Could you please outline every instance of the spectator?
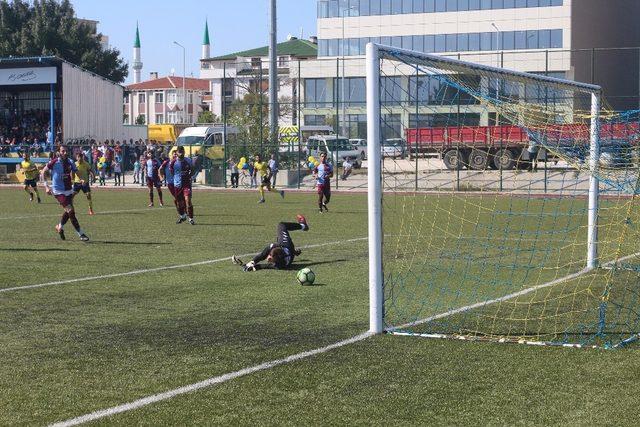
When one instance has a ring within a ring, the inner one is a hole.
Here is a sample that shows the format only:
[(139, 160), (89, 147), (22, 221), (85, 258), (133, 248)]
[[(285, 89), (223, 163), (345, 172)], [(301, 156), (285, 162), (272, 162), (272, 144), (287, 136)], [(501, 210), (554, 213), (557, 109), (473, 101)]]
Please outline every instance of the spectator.
[(239, 171), (238, 164), (233, 156), (231, 156), (228, 160), (228, 166), (231, 172), (231, 187), (234, 188), (238, 188), (239, 178)]
[(350, 175), (352, 172), (353, 166), (350, 160), (351, 160), (349, 156), (344, 160), (343, 165), (343, 173), (341, 177), (342, 180), (346, 180)]
[(276, 183), (276, 179), (279, 169), (278, 170), (279, 164), (276, 158), (276, 153), (272, 154), (270, 159), (268, 163), (268, 165), (271, 171), (272, 183), (272, 187), (274, 187), (275, 189)]

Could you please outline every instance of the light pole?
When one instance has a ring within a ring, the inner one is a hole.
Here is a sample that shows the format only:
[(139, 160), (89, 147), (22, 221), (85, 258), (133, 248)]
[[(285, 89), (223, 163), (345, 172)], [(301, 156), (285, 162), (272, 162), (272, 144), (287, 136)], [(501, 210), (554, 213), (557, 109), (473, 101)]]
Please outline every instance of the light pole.
[[(500, 31), (496, 24), (492, 22), (491, 25), (496, 31), (496, 41), (497, 61), (497, 67), (500, 68)], [(499, 100), (499, 89), (500, 83), (499, 78), (496, 78), (496, 100)], [(499, 114), (498, 109), (496, 103), (495, 124), (497, 127), (499, 124)]]
[(179, 43), (175, 41), (173, 41), (174, 44), (182, 48), (183, 50), (183, 122), (181, 123), (185, 123), (187, 122), (186, 99), (186, 48), (182, 45)]
[(349, 16), (351, 16), (351, 10), (355, 10), (357, 8), (354, 6), (341, 10), (342, 20), (342, 64), (341, 91), (342, 113), (342, 133), (344, 137), (349, 138), (349, 135), (347, 135), (346, 116), (345, 88), (345, 23), (345, 13), (349, 12)]

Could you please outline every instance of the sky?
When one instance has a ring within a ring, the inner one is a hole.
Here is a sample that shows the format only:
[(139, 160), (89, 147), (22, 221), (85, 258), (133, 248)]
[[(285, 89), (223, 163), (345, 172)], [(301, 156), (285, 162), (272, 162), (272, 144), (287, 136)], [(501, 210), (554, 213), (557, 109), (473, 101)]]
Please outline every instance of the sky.
[[(100, 21), (98, 31), (108, 36), (110, 46), (120, 50), (122, 59), (131, 64), (136, 22), (139, 22), (143, 68), (142, 79), (147, 80), (150, 72), (157, 72), (163, 77), (175, 71), (176, 75), (182, 75), (183, 63), (183, 50), (172, 42), (176, 41), (186, 47), (186, 74), (199, 78), (199, 62), (204, 31), (205, 19), (208, 19), (211, 45), (211, 55), (216, 56), (267, 45), (269, 41), (269, 0), (182, 0), (178, 1), (156, 0), (113, 0), (107, 1), (85, 0), (71, 0), (78, 17)], [(305, 38), (316, 34), (316, 0), (278, 0), (278, 42), (285, 41), (289, 34), (300, 37), (302, 29)], [(132, 83), (133, 74), (132, 69), (125, 83)]]

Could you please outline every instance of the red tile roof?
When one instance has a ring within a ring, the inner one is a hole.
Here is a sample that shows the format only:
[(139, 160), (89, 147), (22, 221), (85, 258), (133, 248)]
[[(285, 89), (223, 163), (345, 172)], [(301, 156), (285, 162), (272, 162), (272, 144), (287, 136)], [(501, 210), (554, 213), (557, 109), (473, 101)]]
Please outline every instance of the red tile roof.
[[(128, 85), (126, 88), (130, 91), (147, 90), (174, 89), (181, 89), (183, 86), (183, 77), (173, 76), (171, 77), (166, 77), (150, 80), (135, 84)], [(191, 78), (187, 77), (185, 80), (185, 85), (187, 90), (196, 90), (208, 92), (210, 88), (209, 85), (209, 81), (204, 79)]]

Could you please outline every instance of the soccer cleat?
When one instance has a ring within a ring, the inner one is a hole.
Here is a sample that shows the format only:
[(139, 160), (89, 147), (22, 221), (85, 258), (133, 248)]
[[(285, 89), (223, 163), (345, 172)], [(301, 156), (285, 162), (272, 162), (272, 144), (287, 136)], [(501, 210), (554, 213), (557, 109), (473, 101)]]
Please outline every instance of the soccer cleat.
[(33, 202), (33, 194), (30, 194), (30, 202)]
[(265, 199), (260, 199), (258, 202), (258, 204), (260, 204), (265, 203)]
[(37, 203), (40, 204), (41, 203), (41, 199), (38, 195), (37, 199)]
[(90, 208), (88, 214), (91, 216), (95, 215), (95, 213), (92, 208)]
[(329, 210), (326, 203), (323, 203), (322, 205), (325, 211), (328, 212)]
[(238, 256), (234, 255), (231, 258), (233, 264), (237, 265), (241, 265), (245, 264), (243, 262)]
[(302, 225), (304, 227), (303, 229), (304, 231), (308, 231), (309, 230), (309, 226), (306, 219), (303, 215), (298, 214), (296, 217), (298, 223)]
[(188, 222), (190, 225), (195, 225), (195, 223), (194, 219), (190, 218), (189, 217)]
[(164, 204), (161, 202), (159, 206), (162, 207), (164, 207)]
[(65, 233), (64, 235), (64, 230), (59, 224), (55, 226), (56, 231), (59, 235), (61, 239), (62, 240), (66, 240)]
[(154, 207), (154, 205), (155, 204), (151, 203), (147, 206), (150, 208)]
[(180, 224), (186, 220), (186, 218), (182, 217), (181, 215), (176, 222), (176, 224)]
[(283, 190), (282, 189), (279, 193), (282, 199), (283, 198), (285, 197), (285, 191)]
[(319, 209), (319, 213), (322, 214), (323, 214), (323, 210), (321, 209)]
[(79, 236), (81, 241), (86, 242), (88, 242), (89, 241), (89, 237), (84, 233)]

